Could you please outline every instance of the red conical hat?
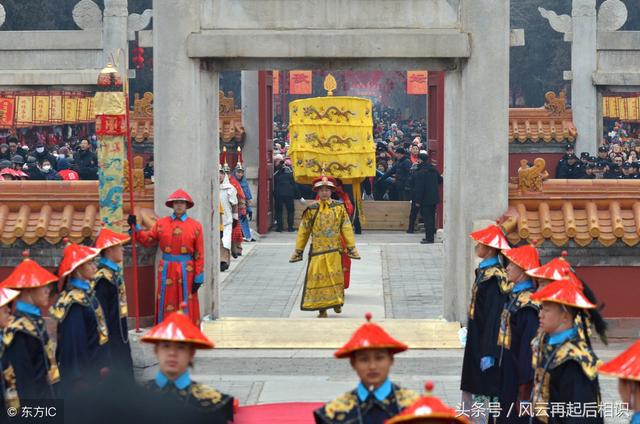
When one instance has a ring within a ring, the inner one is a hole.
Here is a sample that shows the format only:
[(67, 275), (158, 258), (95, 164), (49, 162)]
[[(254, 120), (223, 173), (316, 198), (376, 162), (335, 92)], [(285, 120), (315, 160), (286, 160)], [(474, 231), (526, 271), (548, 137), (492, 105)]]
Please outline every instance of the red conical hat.
[(141, 338), (141, 342), (152, 343), (157, 343), (165, 341), (187, 343), (193, 344), (196, 349), (213, 349), (214, 343), (207, 338), (191, 321), (183, 312), (173, 312), (165, 318), (162, 322), (151, 328), (149, 332)]
[(554, 281), (548, 285), (531, 295), (530, 299), (540, 302), (550, 302), (557, 303), (582, 309), (591, 309), (596, 308), (596, 305), (592, 304), (585, 296), (581, 288), (573, 281), (571, 279), (569, 272), (568, 272), (563, 279)]
[(32, 260), (28, 258), (28, 251), (23, 252), (24, 259), (12, 272), (5, 280), (0, 283), (0, 287), (12, 289), (31, 289), (45, 286), (55, 282), (59, 279), (57, 276), (51, 273)]
[(552, 259), (552, 260), (545, 264), (536, 268), (530, 269), (525, 272), (531, 277), (551, 280), (559, 280), (563, 278), (566, 270), (571, 270), (571, 264), (566, 260), (567, 252), (563, 251), (561, 257)]
[(333, 354), (337, 358), (343, 358), (350, 357), (352, 353), (360, 350), (373, 349), (388, 349), (391, 354), (399, 353), (408, 349), (408, 346), (394, 339), (379, 326), (370, 322), (372, 316), (370, 312), (365, 315), (367, 322), (358, 328), (347, 343)]
[(324, 175), (323, 175), (319, 177), (318, 177), (313, 180), (312, 181), (312, 188), (315, 192), (316, 191), (321, 187), (325, 186), (329, 188), (333, 191), (337, 188), (337, 184), (335, 179), (332, 177)]
[(388, 420), (383, 424), (416, 423), (421, 423), (428, 422), (432, 419), (454, 423), (467, 424), (471, 423), (466, 417), (455, 409), (448, 406), (438, 398), (431, 395), (433, 388), (433, 383), (427, 382), (425, 385), (426, 395), (421, 397), (409, 407), (405, 409), (399, 414)]
[(107, 228), (102, 228), (95, 242), (95, 248), (101, 251), (110, 247), (124, 244), (130, 241), (131, 237), (129, 235), (115, 232)]
[(192, 199), (188, 193), (182, 189), (178, 189), (170, 195), (165, 203), (166, 206), (171, 208), (174, 201), (185, 201), (187, 204), (187, 209), (193, 208), (194, 204)]
[(70, 274), (81, 265), (93, 259), (99, 255), (100, 251), (94, 248), (73, 243), (68, 243), (65, 247), (63, 253), (63, 257), (58, 269), (58, 277), (62, 279)]
[(0, 288), (0, 307), (2, 307), (8, 304), (21, 294), (20, 293), (19, 291), (8, 288)]
[(503, 255), (512, 262), (519, 267), (525, 270), (535, 268), (540, 266), (539, 254), (535, 246), (528, 244), (503, 251)]
[(610, 361), (606, 363), (599, 368), (599, 373), (614, 376), (621, 379), (632, 380), (640, 382), (640, 340), (638, 340), (622, 353)]
[(502, 230), (499, 226), (492, 224), (485, 228), (471, 233), (470, 237), (477, 242), (485, 245), (491, 247), (501, 250), (507, 250), (511, 248)]

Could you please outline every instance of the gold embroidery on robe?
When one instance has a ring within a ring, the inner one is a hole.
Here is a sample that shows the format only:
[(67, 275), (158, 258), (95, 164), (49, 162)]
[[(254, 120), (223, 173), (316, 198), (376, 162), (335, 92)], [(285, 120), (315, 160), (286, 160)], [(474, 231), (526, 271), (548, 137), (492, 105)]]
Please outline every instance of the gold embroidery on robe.
[(347, 413), (357, 406), (357, 398), (353, 393), (349, 392), (344, 394), (330, 402), (326, 403), (324, 407), (324, 412), (327, 417), (331, 419), (335, 419), (336, 415), (340, 413), (346, 414)]
[(63, 291), (54, 305), (50, 309), (50, 315), (59, 322), (63, 321), (71, 306), (75, 303), (92, 309), (96, 318), (99, 344), (103, 345), (108, 342), (109, 335), (104, 312), (98, 300), (95, 299), (96, 308), (90, 298), (94, 298), (93, 292), (90, 294), (80, 289), (72, 288)]

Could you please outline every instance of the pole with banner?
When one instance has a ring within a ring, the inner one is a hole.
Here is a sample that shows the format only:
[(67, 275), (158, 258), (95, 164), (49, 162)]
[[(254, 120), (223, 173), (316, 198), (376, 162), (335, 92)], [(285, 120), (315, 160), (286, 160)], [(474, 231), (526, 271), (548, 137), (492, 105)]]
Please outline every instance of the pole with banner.
[[(118, 71), (112, 64), (108, 64), (100, 73), (98, 79), (98, 88), (94, 98), (94, 103), (96, 119), (96, 133), (99, 143), (98, 153), (99, 165), (99, 195), (100, 215), (104, 226), (115, 231), (121, 231), (124, 225), (123, 214), (124, 152), (127, 148), (128, 164), (130, 206), (131, 214), (135, 213), (135, 206), (133, 192), (131, 149), (125, 142), (129, 134), (127, 87)], [(137, 261), (135, 228), (132, 227), (132, 256), (134, 299), (136, 326), (137, 332), (140, 328)]]

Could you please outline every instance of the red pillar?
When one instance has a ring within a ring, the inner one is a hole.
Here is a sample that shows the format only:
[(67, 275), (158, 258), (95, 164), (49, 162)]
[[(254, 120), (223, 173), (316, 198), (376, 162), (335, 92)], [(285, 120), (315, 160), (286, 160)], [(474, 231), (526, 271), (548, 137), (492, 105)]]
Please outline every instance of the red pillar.
[[(445, 74), (442, 70), (435, 72), (429, 72), (428, 122), (428, 142), (429, 154), (436, 167), (441, 174), (444, 170), (444, 114), (445, 110), (444, 99), (444, 90)], [(439, 189), (441, 201), (437, 208), (437, 228), (443, 228), (443, 204), (445, 200), (443, 197), (443, 185)]]
[(259, 71), (258, 77), (259, 93), (259, 161), (258, 186), (258, 233), (263, 234), (268, 232), (273, 221), (272, 205), (273, 189), (273, 83), (271, 71)]

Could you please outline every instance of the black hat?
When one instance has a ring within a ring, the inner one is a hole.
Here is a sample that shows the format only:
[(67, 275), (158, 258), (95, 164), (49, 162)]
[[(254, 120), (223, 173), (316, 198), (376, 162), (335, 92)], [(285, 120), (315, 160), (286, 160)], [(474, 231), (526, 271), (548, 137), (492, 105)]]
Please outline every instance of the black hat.
[(26, 161), (28, 164), (33, 163), (35, 163), (37, 161), (36, 157), (32, 156), (28, 156)]
[(567, 160), (572, 160), (570, 159), (578, 160), (578, 157), (574, 154), (567, 154), (569, 155), (565, 155), (567, 156)]
[(429, 155), (426, 153), (419, 153), (418, 158), (424, 162), (428, 162), (429, 160)]
[(20, 155), (14, 155), (12, 158), (12, 162), (15, 164), (24, 164), (24, 160), (22, 156)]
[(7, 144), (10, 143), (14, 143), (18, 144), (18, 138), (16, 136), (12, 135), (6, 139)]
[(395, 153), (402, 154), (406, 154), (406, 150), (402, 147), (399, 147), (395, 149)]
[(589, 158), (590, 156), (589, 152), (582, 152), (580, 155), (581, 160), (583, 158)]
[(598, 148), (598, 152), (608, 152), (608, 150), (609, 150), (607, 146), (601, 146)]
[(587, 169), (595, 169), (596, 167), (597, 166), (593, 163), (588, 163), (586, 166)]
[(568, 145), (567, 143), (566, 150), (574, 150), (575, 148), (575, 146), (574, 145), (569, 143)]
[(36, 143), (35, 145), (36, 149), (38, 147), (44, 147), (44, 143), (41, 141), (40, 141)]
[(634, 165), (628, 162), (627, 162), (622, 165), (622, 168), (627, 169), (629, 169), (633, 167)]
[(590, 156), (588, 160), (590, 161), (588, 162), (594, 162), (598, 159), (594, 156)]
[(604, 161), (597, 161), (596, 164), (596, 168), (600, 169), (604, 169), (607, 165), (608, 164)]

